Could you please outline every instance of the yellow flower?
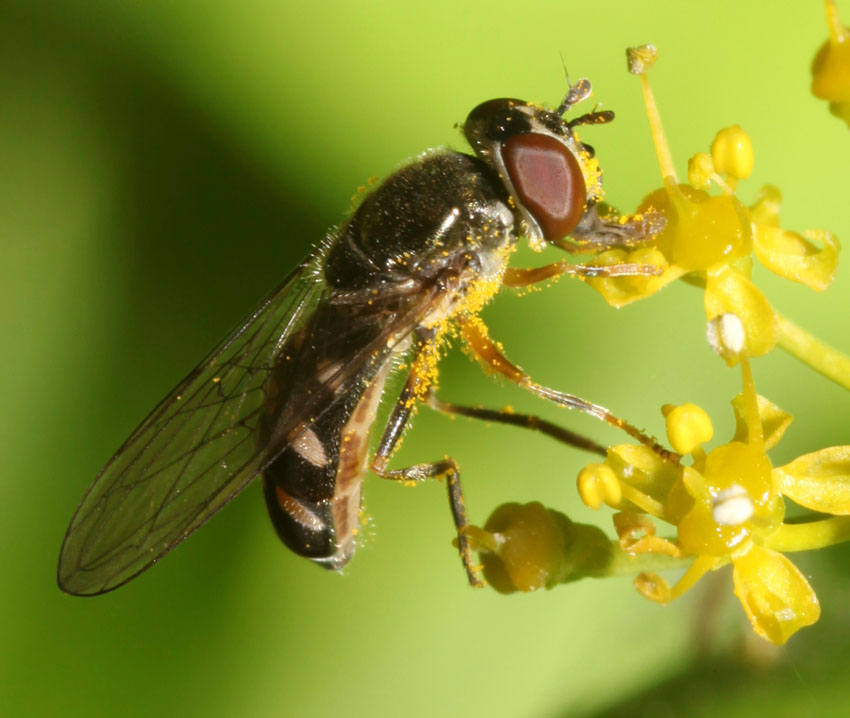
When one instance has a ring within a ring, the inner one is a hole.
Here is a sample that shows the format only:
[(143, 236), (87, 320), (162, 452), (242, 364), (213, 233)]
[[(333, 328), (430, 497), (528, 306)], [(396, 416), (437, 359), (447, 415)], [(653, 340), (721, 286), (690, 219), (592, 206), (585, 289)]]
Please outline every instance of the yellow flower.
[[(665, 271), (659, 276), (593, 278), (588, 281), (612, 306), (620, 307), (655, 293), (674, 280), (687, 275), (690, 282), (704, 287), (707, 320), (732, 312), (744, 322), (744, 356), (760, 356), (774, 349), (779, 335), (779, 320), (763, 294), (750, 280), (753, 253), (764, 266), (783, 277), (821, 291), (831, 284), (837, 267), (839, 243), (835, 236), (825, 231), (796, 234), (779, 227), (780, 192), (773, 186), (764, 187), (753, 206), (748, 208), (736, 196), (737, 183), (751, 174), (754, 158), (751, 139), (738, 125), (718, 131), (708, 153), (698, 153), (689, 161), (688, 182), (679, 184), (645, 71), (655, 59), (654, 48), (647, 46), (630, 51), (630, 67), (640, 78), (664, 182), (663, 187), (647, 195), (638, 209), (638, 214), (661, 213), (667, 222), (650, 244), (631, 251), (619, 249), (607, 251), (594, 258), (594, 264), (638, 263), (659, 265)], [(708, 191), (713, 184), (721, 190), (721, 195), (711, 195)]]
[[(756, 392), (747, 358), (741, 358), (743, 392), (732, 401), (737, 427), (731, 440), (707, 452), (702, 446), (713, 438), (713, 424), (705, 411), (693, 404), (663, 406), (669, 443), (683, 457), (679, 464), (663, 458), (645, 445), (623, 445), (610, 448), (604, 463), (589, 464), (578, 475), (578, 491), (585, 504), (595, 510), (606, 504), (619, 512), (613, 516), (620, 552), (634, 559), (635, 585), (645, 597), (664, 604), (684, 594), (708, 571), (732, 563), (734, 590), (758, 635), (780, 645), (798, 630), (817, 621), (820, 613), (818, 599), (805, 577), (783, 553), (823, 547), (850, 539), (850, 446), (831, 447), (801, 457), (774, 469), (767, 454), (780, 440), (791, 422), (791, 416)], [(690, 564), (681, 579), (671, 586), (648, 566), (647, 557)], [(785, 524), (786, 499), (830, 517)], [(610, 575), (625, 571), (615, 552), (585, 575)], [(656, 535), (656, 521), (675, 526), (676, 536), (669, 539)], [(503, 552), (499, 557), (508, 565), (512, 559)], [(573, 540), (572, 554), (582, 553)], [(547, 586), (562, 579), (552, 578)]]
[[(839, 241), (827, 231), (791, 232), (779, 227), (780, 191), (765, 185), (749, 208), (736, 195), (738, 183), (751, 175), (755, 157), (749, 135), (736, 125), (718, 132), (708, 152), (695, 154), (688, 163), (688, 182), (678, 181), (646, 74), (657, 54), (651, 45), (629, 51), (631, 70), (640, 77), (664, 185), (645, 197), (635, 216), (664, 216), (664, 227), (640, 247), (606, 251), (593, 258), (593, 265), (634, 264), (662, 268), (658, 275), (592, 277), (587, 281), (613, 306), (620, 307), (650, 295), (679, 278), (704, 289), (708, 342), (730, 366), (741, 365), (743, 392), (732, 401), (737, 426), (732, 439), (709, 450), (704, 448), (715, 436), (709, 414), (692, 403), (662, 406), (671, 452), (645, 436), (642, 444), (609, 447), (604, 462), (585, 465), (577, 479), (579, 496), (590, 509), (612, 508), (617, 539), (610, 542), (598, 528), (578, 523), (539, 504), (506, 504), (498, 508), (483, 527), (465, 527), (471, 545), (481, 553), (484, 576), (499, 592), (532, 591), (586, 578), (636, 573), (635, 585), (644, 597), (665, 604), (684, 594), (708, 572), (731, 563), (734, 589), (757, 635), (781, 645), (800, 629), (817, 622), (821, 610), (814, 590), (785, 553), (819, 548), (850, 540), (850, 446), (831, 447), (802, 456), (783, 466), (774, 467), (767, 454), (782, 438), (793, 417), (756, 393), (748, 359), (770, 352), (777, 345), (850, 390), (850, 360), (777, 313), (751, 279), (753, 258), (778, 275), (822, 292), (831, 284), (837, 268)], [(785, 523), (787, 501), (827, 517)], [(671, 567), (686, 569), (672, 587), (658, 572)], [(838, 70), (830, 58), (820, 64), (829, 70), (827, 86), (837, 87)], [(663, 523), (674, 529), (670, 538), (656, 534)]]
[[(588, 464), (577, 477), (580, 497), (593, 510), (605, 504), (619, 511), (613, 517), (619, 541), (611, 543), (597, 527), (580, 524), (537, 503), (500, 505), (482, 529), (471, 525), (466, 531), (472, 545), (481, 552), (485, 579), (501, 593), (549, 588), (581, 578), (639, 573), (634, 583), (644, 597), (665, 604), (684, 594), (707, 573), (731, 562), (734, 589), (756, 633), (774, 644), (783, 644), (798, 630), (816, 622), (821, 614), (817, 596), (805, 577), (783, 553), (814, 549), (850, 540), (850, 446), (833, 447), (807, 454), (774, 469), (766, 453), (780, 441), (792, 417), (755, 391), (748, 360), (742, 358), (743, 392), (732, 401), (737, 426), (732, 440), (706, 452), (702, 445), (713, 437), (713, 427), (707, 413), (693, 404), (663, 407), (669, 441), (674, 448), (691, 457), (690, 465), (666, 460), (644, 445), (623, 445), (610, 448), (604, 463)], [(831, 517), (784, 524), (786, 499)], [(687, 564), (685, 574), (671, 587), (656, 571)], [(676, 527), (676, 538), (669, 539), (656, 535), (656, 520)]]
[[(604, 502), (622, 512), (614, 517), (621, 548), (635, 557), (650, 552), (694, 560), (682, 577), (672, 588), (656, 573), (642, 572), (635, 583), (644, 596), (664, 604), (680, 596), (709, 571), (732, 562), (734, 589), (758, 635), (780, 645), (798, 630), (817, 621), (820, 611), (817, 596), (803, 575), (781, 552), (823, 547), (850, 538), (850, 446), (828, 448), (801, 457), (784, 466), (773, 468), (766, 452), (779, 442), (792, 417), (755, 392), (748, 360), (742, 359), (744, 391), (733, 402), (737, 428), (733, 439), (707, 453), (702, 446), (714, 433), (706, 412), (691, 404), (664, 407), (669, 442), (676, 450), (693, 457), (690, 465), (672, 466), (645, 447), (629, 445), (610, 448), (605, 464), (592, 464), (579, 474), (579, 492), (589, 506), (596, 508), (600, 502), (587, 501), (588, 487), (602, 481), (607, 485)], [(833, 514), (832, 518), (785, 525), (785, 498), (820, 513)], [(650, 517), (676, 526), (675, 541), (657, 537)]]
[(830, 111), (850, 124), (850, 30), (842, 25), (834, 0), (826, 0), (825, 5), (829, 34), (829, 38), (817, 52), (812, 64), (812, 80), (811, 91), (816, 97), (830, 101)]

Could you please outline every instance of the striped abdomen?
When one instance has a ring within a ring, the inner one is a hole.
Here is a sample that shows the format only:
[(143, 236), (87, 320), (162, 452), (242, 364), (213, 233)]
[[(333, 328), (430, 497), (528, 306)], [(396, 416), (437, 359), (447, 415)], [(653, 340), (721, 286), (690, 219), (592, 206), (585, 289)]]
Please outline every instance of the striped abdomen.
[(269, 445), (285, 447), (264, 472), (264, 493), (272, 521), (281, 540), (295, 552), (333, 569), (341, 568), (353, 555), (359, 524), (361, 484), (368, 467), (370, 432), (391, 363), (392, 350), (387, 346), (362, 356), (384, 327), (372, 316), (361, 316), (348, 305), (321, 304), (306, 326), (281, 349), (278, 364), (271, 375), (265, 419), (265, 438), (274, 437)]

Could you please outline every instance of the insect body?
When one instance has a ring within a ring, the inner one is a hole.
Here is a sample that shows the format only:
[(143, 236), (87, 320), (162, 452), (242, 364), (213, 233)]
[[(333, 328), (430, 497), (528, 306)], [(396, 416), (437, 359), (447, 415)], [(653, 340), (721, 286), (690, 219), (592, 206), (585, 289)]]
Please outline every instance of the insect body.
[[(575, 125), (608, 122), (613, 114), (592, 112), (567, 122), (561, 115), (591, 92), (588, 81), (576, 83), (556, 112), (513, 99), (492, 100), (474, 108), (463, 128), (475, 156), (448, 150), (431, 151), (395, 173), (373, 191), (329, 241), (299, 267), (147, 417), (104, 468), (80, 504), (66, 534), (58, 566), (59, 587), (72, 594), (91, 595), (115, 589), (149, 567), (213, 515), (253, 479), (261, 474), (269, 513), (280, 539), (297, 553), (335, 570), (345, 565), (354, 553), (362, 479), (370, 468), (384, 478), (417, 480), (445, 475), (463, 561), (472, 584), (479, 583), (463, 530), (466, 520), (456, 463), (450, 459), (391, 471), (387, 463), (417, 403), (426, 401), (436, 408), (492, 419), (494, 413), (442, 404), (431, 393), (440, 345), (447, 333), (458, 328), (467, 345), (490, 367), (544, 398), (587, 412), (635, 432), (600, 407), (536, 384), (500, 354), (476, 314), (503, 284), (518, 286), (563, 273), (636, 273), (647, 269), (631, 265), (609, 268), (572, 266), (562, 262), (532, 270), (508, 269), (508, 259), (521, 233), (537, 248), (553, 243), (571, 251), (588, 251), (635, 242), (648, 232), (647, 224), (600, 221), (595, 205), (601, 196), (600, 176), (591, 149), (575, 137)], [(372, 460), (369, 456), (370, 434), (387, 377), (402, 356), (410, 370)]]
[[(275, 360), (262, 428), (266, 441), (280, 447), (264, 474), (265, 495), (273, 522), (284, 542), (298, 553), (338, 569), (351, 557), (360, 502), (360, 484), (368, 466), (369, 433), (387, 375), (395, 355), (417, 352), (410, 343), (426, 344), (434, 333), (432, 329), (454, 314), (477, 293), (488, 294), (500, 286), (513, 219), (492, 182), (485, 180), (479, 160), (458, 153), (437, 152), (397, 172), (364, 202), (325, 254), (323, 272), (327, 295), (302, 328), (287, 339)], [(305, 396), (314, 397), (316, 411), (305, 415), (299, 407)], [(427, 381), (427, 377), (417, 373), (416, 380)]]

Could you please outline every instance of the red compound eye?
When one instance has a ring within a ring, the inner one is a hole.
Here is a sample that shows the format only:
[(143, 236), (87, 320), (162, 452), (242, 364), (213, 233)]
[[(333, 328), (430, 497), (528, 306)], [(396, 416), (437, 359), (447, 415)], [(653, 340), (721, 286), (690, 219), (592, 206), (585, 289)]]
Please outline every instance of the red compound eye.
[(523, 205), (537, 222), (546, 240), (555, 240), (564, 238), (575, 228), (584, 212), (586, 197), (585, 179), (577, 160), (565, 145), (552, 136), (538, 133), (526, 133), (512, 136), (502, 144), (502, 156), (511, 181)]

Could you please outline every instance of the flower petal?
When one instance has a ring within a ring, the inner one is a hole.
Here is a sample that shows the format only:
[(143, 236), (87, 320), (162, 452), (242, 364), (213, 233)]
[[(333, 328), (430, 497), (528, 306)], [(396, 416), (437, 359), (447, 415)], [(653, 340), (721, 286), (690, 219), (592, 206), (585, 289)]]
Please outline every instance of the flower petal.
[(709, 321), (718, 316), (727, 313), (736, 314), (744, 324), (746, 334), (745, 351), (746, 355), (751, 357), (764, 355), (773, 349), (777, 341), (778, 331), (775, 315), (768, 301), (757, 287), (740, 273), (727, 267), (708, 275), (706, 281), (705, 304), (706, 314)]
[[(764, 446), (765, 450), (770, 450), (779, 442), (793, 419), (791, 415), (769, 400), (759, 394), (757, 397), (759, 418), (762, 424)], [(736, 432), (733, 440), (748, 444), (749, 436), (745, 413), (744, 394), (739, 394), (731, 401), (736, 420)]]
[[(833, 280), (837, 269), (840, 243), (835, 235), (825, 230), (810, 230), (801, 235), (785, 230), (780, 227), (754, 224), (754, 250), (757, 257), (762, 264), (773, 272), (785, 278), (805, 285), (817, 291), (822, 291), (829, 287)], [(818, 241), (823, 245), (820, 249), (808, 239)]]
[(671, 192), (671, 205), (677, 216), (669, 258), (673, 264), (692, 270), (706, 270), (717, 265), (722, 265), (750, 253), (752, 245), (751, 220), (747, 209), (733, 196), (709, 196), (701, 201), (693, 201), (681, 187), (672, 187)]
[(813, 510), (834, 515), (850, 515), (850, 446), (837, 446), (828, 448), (799, 457), (787, 465), (774, 469), (773, 476), (780, 492), (797, 503)]
[(772, 185), (765, 185), (760, 190), (757, 196), (756, 201), (750, 208), (750, 214), (752, 222), (756, 224), (772, 227), (779, 227), (779, 218), (782, 199), (780, 190), (776, 187)]
[(820, 608), (816, 595), (801, 572), (782, 554), (761, 547), (751, 543), (746, 550), (733, 558), (733, 576), (736, 595), (742, 603), (756, 633), (774, 644), (783, 645), (796, 631), (817, 621), (820, 615)]
[(676, 557), (680, 556), (680, 551), (678, 546), (669, 540), (656, 535), (656, 527), (651, 518), (644, 514), (632, 511), (617, 512), (613, 517), (614, 525), (619, 538), (619, 544), (621, 549), (632, 556), (643, 553), (656, 553)]
[[(615, 473), (620, 480), (657, 500), (663, 502), (678, 476), (677, 467), (661, 458), (657, 453), (645, 446), (625, 444), (608, 448), (606, 463)], [(628, 508), (631, 504), (625, 503), (621, 508)]]

